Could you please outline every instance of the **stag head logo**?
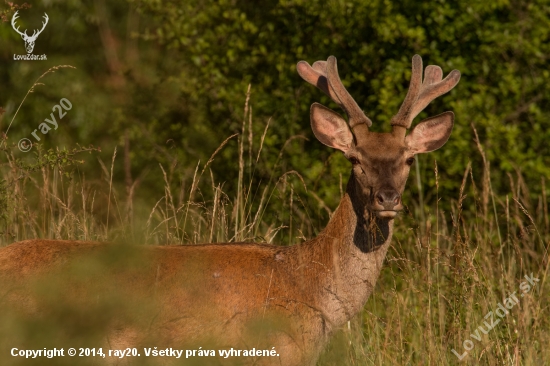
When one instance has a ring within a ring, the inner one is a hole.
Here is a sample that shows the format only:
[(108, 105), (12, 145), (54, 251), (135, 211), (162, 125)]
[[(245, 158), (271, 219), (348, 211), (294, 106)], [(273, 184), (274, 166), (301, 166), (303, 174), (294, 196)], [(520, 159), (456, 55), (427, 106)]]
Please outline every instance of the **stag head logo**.
[(25, 47), (28, 54), (32, 53), (34, 48), (35, 42), (37, 38), (45, 28), (47, 24), (49, 19), (47, 14), (45, 12), (44, 17), (45, 21), (42, 24), (42, 28), (39, 30), (34, 30), (31, 36), (27, 35), (27, 29), (23, 32), (19, 31), (19, 27), (16, 28), (15, 22), (18, 17), (18, 11), (16, 11), (12, 18), (11, 22), (12, 28), (19, 34), (20, 34), (25, 43)]

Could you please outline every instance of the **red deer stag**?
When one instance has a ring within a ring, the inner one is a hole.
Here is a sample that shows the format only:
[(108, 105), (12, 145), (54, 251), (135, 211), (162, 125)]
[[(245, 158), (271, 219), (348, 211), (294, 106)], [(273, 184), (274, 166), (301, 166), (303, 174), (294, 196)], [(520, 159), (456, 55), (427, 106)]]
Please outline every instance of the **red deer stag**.
[(44, 17), (44, 21), (42, 24), (42, 28), (39, 30), (34, 30), (32, 35), (30, 37), (27, 33), (27, 29), (23, 32), (19, 31), (19, 26), (16, 27), (16, 21), (18, 18), (18, 11), (16, 11), (12, 18), (11, 24), (14, 30), (21, 36), (24, 41), (27, 53), (31, 54), (33, 51), (37, 37), (42, 33), (48, 23), (49, 19), (48, 15), (45, 12)]
[(137, 347), (141, 345), (187, 349), (212, 344), (211, 349), (275, 349), (276, 356), (267, 357), (234, 357), (236, 364), (314, 365), (332, 333), (361, 311), (374, 288), (391, 240), (395, 216), (403, 208), (401, 197), (415, 155), (436, 150), (445, 144), (451, 134), (454, 116), (450, 111), (422, 121), (406, 136), (413, 119), (434, 99), (452, 89), (460, 79), (460, 71), (454, 70), (443, 80), (441, 67), (430, 65), (423, 69), (421, 56), (415, 55), (412, 60), (412, 74), (409, 89), (402, 105), (391, 121), (392, 133), (379, 133), (368, 131), (372, 123), (344, 87), (338, 74), (336, 58), (332, 56), (311, 66), (303, 60), (296, 65), (299, 75), (325, 93), (346, 112), (349, 120), (315, 102), (311, 108), (311, 126), (319, 142), (343, 152), (353, 166), (345, 194), (325, 229), (316, 238), (288, 247), (263, 244), (233, 243), (171, 246), (134, 246), (127, 248), (127, 252), (145, 254), (139, 262), (125, 258), (134, 264), (123, 270), (120, 265), (124, 260), (112, 263), (93, 278), (79, 282), (63, 272), (97, 254), (106, 257), (120, 245), (91, 242), (47, 240), (26, 240), (0, 249), (0, 276), (3, 291), (0, 302), (16, 304), (18, 311), (36, 314), (43, 304), (31, 293), (31, 279), (48, 277), (53, 272), (61, 274), (61, 294), (79, 306), (88, 304), (109, 291), (124, 297), (128, 303), (147, 303), (148, 312), (144, 310), (132, 321), (122, 316), (104, 329), (109, 348)]

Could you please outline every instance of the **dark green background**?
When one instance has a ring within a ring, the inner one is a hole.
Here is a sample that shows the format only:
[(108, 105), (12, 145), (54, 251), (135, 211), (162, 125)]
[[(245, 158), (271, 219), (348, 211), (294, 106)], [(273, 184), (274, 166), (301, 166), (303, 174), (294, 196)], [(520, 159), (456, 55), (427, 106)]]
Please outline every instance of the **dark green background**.
[[(440, 151), (418, 158), (426, 202), (434, 201), (434, 159), (438, 163), (441, 193), (456, 198), (467, 162), (472, 161), (474, 178), (482, 180), (482, 160), (473, 138), (474, 124), (491, 165), (492, 186), (498, 196), (510, 191), (508, 174), (521, 175), (532, 192), (540, 192), (541, 178), (549, 178), (550, 96), (549, 87), (550, 1), (392, 1), (388, 0), (306, 1), (299, 0), (229, 1), (98, 1), (89, 2), (69, 1), (29, 2), (32, 8), (19, 10), (21, 28), (38, 28), (46, 11), (50, 22), (37, 40), (34, 54), (47, 54), (47, 61), (13, 61), (13, 54), (25, 54), (22, 40), (9, 25), (13, 11), (7, 3), (0, 5), (6, 20), (0, 24), (0, 104), (6, 111), (0, 125), (4, 132), (24, 96), (35, 80), (51, 66), (68, 64), (76, 67), (47, 75), (25, 102), (8, 133), (9, 145), (28, 135), (51, 113), (51, 109), (62, 98), (68, 98), (74, 107), (43, 140), (45, 148), (94, 144), (102, 148), (99, 158), (108, 164), (117, 145), (119, 164), (115, 164), (115, 185), (124, 186), (141, 177), (136, 196), (150, 204), (163, 189), (159, 162), (170, 169), (175, 187), (192, 177), (198, 160), (204, 163), (227, 136), (241, 131), (247, 87), (251, 83), (250, 105), (253, 113), (254, 156), (267, 121), (271, 119), (261, 158), (253, 175), (259, 184), (293, 169), (302, 175), (306, 185), (333, 209), (339, 200), (339, 173), (346, 182), (349, 165), (341, 155), (316, 142), (309, 126), (309, 107), (314, 101), (338, 109), (323, 93), (300, 79), (294, 68), (300, 59), (311, 63), (335, 54), (344, 84), (373, 122), (376, 131), (389, 131), (389, 121), (404, 98), (410, 75), (410, 59), (418, 52), (426, 64), (439, 64), (446, 74), (456, 67), (463, 75), (458, 87), (430, 105), (416, 120), (451, 109), (456, 114), (455, 127), (449, 143)], [(237, 139), (232, 139), (211, 165), (216, 181), (225, 182), (224, 189), (230, 198), (237, 188)], [(79, 167), (89, 180), (102, 174), (95, 156)], [(417, 184), (410, 183), (409, 203), (416, 202)], [(34, 159), (32, 153), (20, 153), (11, 145), (15, 155), (26, 161)], [(283, 156), (273, 171), (262, 167), (273, 167), (284, 145)], [(284, 142), (294, 135), (303, 135), (288, 144)]]

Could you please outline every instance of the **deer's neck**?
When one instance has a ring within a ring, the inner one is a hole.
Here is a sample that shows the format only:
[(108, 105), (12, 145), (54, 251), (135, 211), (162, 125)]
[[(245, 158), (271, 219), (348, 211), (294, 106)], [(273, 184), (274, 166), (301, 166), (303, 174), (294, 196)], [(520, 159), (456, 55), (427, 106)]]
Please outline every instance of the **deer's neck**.
[(392, 237), (393, 227), (393, 219), (380, 219), (363, 208), (360, 198), (356, 196), (353, 177), (348, 184), (346, 193), (325, 229), (314, 239), (307, 243), (304, 249), (308, 251), (312, 258), (325, 265), (325, 269), (320, 269), (317, 273), (323, 289), (318, 295), (317, 301), (319, 306), (324, 309), (323, 313), (328, 317), (333, 326), (341, 325), (350, 319), (361, 310), (372, 292), (378, 278)]

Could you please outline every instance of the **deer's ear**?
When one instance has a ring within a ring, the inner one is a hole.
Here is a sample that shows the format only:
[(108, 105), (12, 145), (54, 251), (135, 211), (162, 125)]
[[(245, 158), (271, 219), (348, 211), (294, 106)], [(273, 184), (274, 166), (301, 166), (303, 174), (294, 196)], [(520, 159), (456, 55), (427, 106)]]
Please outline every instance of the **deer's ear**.
[(310, 116), (312, 129), (317, 139), (322, 143), (330, 147), (346, 152), (353, 146), (353, 136), (345, 120), (335, 112), (315, 102), (311, 107)]
[(427, 119), (416, 125), (409, 135), (406, 136), (405, 141), (407, 145), (414, 154), (430, 152), (440, 148), (446, 143), (449, 138), (452, 131), (454, 119), (454, 114), (451, 112), (446, 112)]

